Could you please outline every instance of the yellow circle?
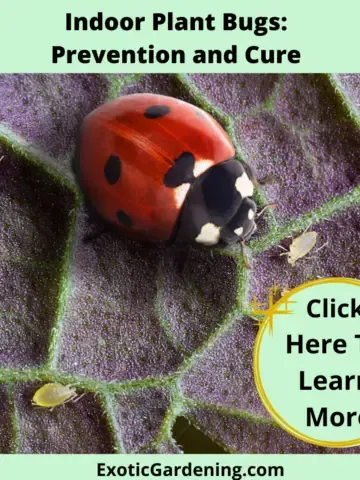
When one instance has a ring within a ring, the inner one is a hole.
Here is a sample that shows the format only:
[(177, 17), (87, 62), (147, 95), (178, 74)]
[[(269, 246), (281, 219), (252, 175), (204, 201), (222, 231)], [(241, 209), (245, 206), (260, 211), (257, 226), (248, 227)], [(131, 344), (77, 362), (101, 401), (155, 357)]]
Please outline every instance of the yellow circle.
[(284, 294), (272, 307), (268, 312), (269, 314), (261, 324), (255, 342), (253, 358), (254, 370), (254, 377), (257, 390), (265, 408), (271, 416), (285, 431), (298, 439), (317, 446), (332, 448), (340, 448), (356, 446), (360, 445), (360, 438), (355, 439), (350, 441), (338, 442), (320, 441), (304, 434), (289, 425), (275, 409), (266, 394), (261, 380), (259, 364), (259, 357), (262, 338), (271, 318), (271, 313), (273, 312), (295, 293), (316, 285), (335, 283), (339, 283), (350, 284), (360, 286), (360, 280), (340, 277), (329, 278), (314, 280), (303, 284)]

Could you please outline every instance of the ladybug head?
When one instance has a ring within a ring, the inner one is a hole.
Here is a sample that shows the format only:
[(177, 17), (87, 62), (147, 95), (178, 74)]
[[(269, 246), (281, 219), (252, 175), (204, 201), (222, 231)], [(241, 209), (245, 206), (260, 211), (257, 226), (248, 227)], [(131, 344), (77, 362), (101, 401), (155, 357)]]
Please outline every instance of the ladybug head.
[(175, 243), (189, 243), (193, 241), (200, 244), (211, 246), (222, 244), (231, 244), (247, 241), (256, 230), (256, 205), (252, 198), (254, 187), (255, 177), (251, 168), (234, 159), (229, 160), (212, 166), (194, 180), (187, 196), (179, 218), (177, 227), (174, 237)]

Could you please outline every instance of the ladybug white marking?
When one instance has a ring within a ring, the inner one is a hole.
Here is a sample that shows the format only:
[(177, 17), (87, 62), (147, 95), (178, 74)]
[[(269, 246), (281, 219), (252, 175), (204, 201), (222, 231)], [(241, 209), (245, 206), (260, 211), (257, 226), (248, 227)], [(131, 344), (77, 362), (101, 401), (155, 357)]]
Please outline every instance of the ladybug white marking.
[[(307, 232), (309, 226), (301, 235), (293, 240), (289, 248), (288, 252), (284, 247), (280, 246), (279, 247), (286, 251), (280, 254), (280, 256), (286, 255), (288, 259), (288, 263), (294, 266), (299, 259), (307, 255), (314, 247), (316, 243), (317, 239), (317, 232)], [(327, 242), (313, 252), (316, 253), (329, 244)]]
[(236, 235), (240, 237), (243, 232), (243, 227), (240, 227), (236, 229), (235, 228), (234, 232)]
[(185, 200), (185, 198), (190, 188), (190, 183), (185, 183), (174, 189), (174, 195), (175, 203), (177, 207), (181, 208)]
[(240, 194), (242, 198), (249, 197), (253, 196), (254, 186), (253, 184), (247, 175), (245, 171), (240, 177), (238, 177), (235, 183), (235, 187), (236, 189)]
[(248, 212), (248, 219), (251, 220), (254, 218), (255, 214), (255, 213), (251, 208)]
[(202, 226), (200, 234), (195, 238), (196, 242), (204, 244), (209, 246), (217, 244), (220, 238), (220, 228), (215, 225), (211, 223), (208, 223)]
[(37, 407), (48, 408), (51, 410), (54, 408), (70, 401), (78, 401), (85, 394), (78, 396), (75, 388), (57, 383), (50, 383), (44, 385), (37, 390), (34, 395), (32, 400), (32, 404)]
[(193, 174), (196, 178), (203, 173), (214, 164), (214, 162), (210, 160), (200, 160), (195, 163), (193, 171)]

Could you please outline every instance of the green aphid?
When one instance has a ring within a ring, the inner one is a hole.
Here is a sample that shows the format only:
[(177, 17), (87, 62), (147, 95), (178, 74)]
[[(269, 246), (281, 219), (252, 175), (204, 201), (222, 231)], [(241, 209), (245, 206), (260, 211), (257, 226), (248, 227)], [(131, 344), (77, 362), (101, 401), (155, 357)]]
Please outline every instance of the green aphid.
[(51, 410), (56, 407), (64, 404), (71, 401), (76, 402), (81, 399), (84, 394), (79, 396), (76, 391), (76, 389), (70, 386), (65, 386), (61, 384), (57, 383), (50, 383), (44, 385), (37, 390), (34, 395), (31, 403), (35, 406), (43, 408), (48, 408)]

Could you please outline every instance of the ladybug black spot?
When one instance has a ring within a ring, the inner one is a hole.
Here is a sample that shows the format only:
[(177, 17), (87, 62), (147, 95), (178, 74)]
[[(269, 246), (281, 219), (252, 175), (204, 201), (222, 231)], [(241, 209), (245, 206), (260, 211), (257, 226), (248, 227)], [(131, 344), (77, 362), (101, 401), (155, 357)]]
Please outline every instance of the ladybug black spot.
[(117, 183), (120, 178), (121, 172), (121, 162), (119, 157), (115, 155), (111, 154), (108, 158), (104, 168), (104, 174), (107, 181), (110, 185)]
[(192, 183), (195, 179), (193, 172), (195, 163), (195, 158), (191, 153), (187, 152), (183, 152), (180, 156), (176, 158), (174, 164), (165, 174), (163, 179), (165, 186), (172, 188), (176, 188), (184, 183)]
[(151, 119), (156, 119), (162, 117), (166, 115), (170, 112), (170, 108), (168, 106), (162, 105), (155, 105), (146, 109), (144, 113), (145, 117)]
[(129, 228), (133, 226), (133, 222), (129, 215), (128, 215), (122, 210), (118, 210), (116, 214), (118, 222), (124, 226)]

